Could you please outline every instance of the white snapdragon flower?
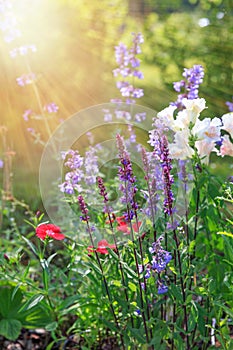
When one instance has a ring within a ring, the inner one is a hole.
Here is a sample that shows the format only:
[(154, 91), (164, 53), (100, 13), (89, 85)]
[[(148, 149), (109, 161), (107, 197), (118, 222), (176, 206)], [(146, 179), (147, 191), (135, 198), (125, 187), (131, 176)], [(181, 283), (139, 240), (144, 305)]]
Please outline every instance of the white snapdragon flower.
[(226, 130), (231, 136), (233, 139), (233, 112), (229, 112), (231, 113), (224, 114), (221, 119), (222, 119), (222, 123), (223, 123), (222, 129)]
[(158, 123), (162, 124), (162, 125), (171, 129), (173, 129), (174, 118), (173, 114), (177, 107), (172, 105), (170, 105), (161, 111), (157, 114), (157, 118), (154, 119), (154, 126), (157, 126)]
[(226, 155), (231, 156), (233, 156), (233, 144), (230, 140), (229, 135), (224, 135), (222, 139), (222, 144), (220, 148), (220, 152), (218, 152), (218, 155), (221, 155), (222, 157)]
[(202, 121), (198, 120), (197, 121), (192, 130), (192, 132), (198, 139), (195, 143), (195, 145), (198, 151), (200, 157), (208, 157), (211, 152), (215, 150), (215, 145), (216, 141), (219, 141), (221, 137), (221, 131), (220, 133), (222, 123), (220, 119), (219, 118), (209, 119), (211, 118), (206, 118)]
[(200, 98), (192, 100), (189, 100), (185, 98), (182, 102), (184, 104), (185, 108), (185, 109), (179, 112), (178, 111), (177, 117), (173, 124), (173, 130), (176, 131), (181, 130), (185, 128), (189, 128), (191, 122), (194, 125), (198, 119), (198, 116), (199, 118), (201, 112), (206, 108), (205, 105), (206, 102), (204, 98)]
[(183, 160), (188, 158), (192, 158), (194, 151), (189, 145), (189, 129), (182, 129), (184, 130), (177, 131), (174, 136), (174, 143), (169, 144), (169, 147), (170, 155), (172, 158), (179, 159)]

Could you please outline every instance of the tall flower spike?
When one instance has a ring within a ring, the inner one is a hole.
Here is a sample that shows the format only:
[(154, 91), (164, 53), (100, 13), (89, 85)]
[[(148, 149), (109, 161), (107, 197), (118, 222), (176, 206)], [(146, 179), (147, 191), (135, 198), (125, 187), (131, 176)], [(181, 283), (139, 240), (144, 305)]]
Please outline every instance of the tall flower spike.
[(125, 217), (126, 221), (131, 221), (135, 215), (135, 211), (137, 210), (138, 206), (134, 198), (137, 191), (135, 184), (136, 180), (135, 176), (133, 175), (132, 166), (128, 152), (125, 149), (124, 141), (122, 137), (118, 134), (116, 137), (117, 145), (119, 151), (119, 155), (121, 166), (119, 166), (118, 175), (119, 179), (121, 182), (119, 189), (122, 191), (123, 195), (121, 199), (121, 202), (126, 205), (128, 209), (127, 213), (125, 213)]
[(165, 214), (172, 215), (173, 211), (173, 205), (174, 199), (172, 191), (172, 185), (174, 181), (173, 177), (171, 174), (172, 165), (171, 164), (171, 159), (169, 156), (168, 142), (167, 139), (165, 135), (163, 135), (161, 141), (161, 160), (162, 170), (164, 185), (164, 210)]
[(78, 198), (78, 200), (81, 212), (83, 215), (80, 216), (80, 218), (82, 221), (89, 222), (87, 221), (91, 218), (88, 215), (88, 210), (85, 202), (82, 195), (79, 195)]
[[(141, 33), (137, 34), (133, 33), (132, 47), (129, 50), (126, 45), (122, 43), (115, 47), (115, 58), (119, 68), (114, 69), (113, 73), (115, 77), (121, 76), (122, 80), (117, 81), (116, 85), (120, 92), (122, 96), (126, 98), (126, 103), (135, 103), (134, 98), (141, 98), (144, 94), (143, 89), (135, 87), (130, 79), (130, 81), (126, 78), (133, 78), (144, 79), (142, 72), (138, 68), (140, 65), (140, 60), (135, 56), (141, 53), (140, 45), (144, 42), (143, 37)], [(119, 98), (118, 100), (113, 99), (112, 102), (119, 102)]]
[(183, 77), (186, 79), (176, 82), (173, 83), (174, 91), (179, 92), (178, 97), (176, 102), (171, 103), (171, 105), (175, 105), (180, 110), (184, 109), (185, 107), (183, 103), (183, 99), (186, 98), (190, 100), (197, 99), (198, 97), (198, 93), (199, 85), (203, 82), (204, 74), (204, 70), (202, 66), (200, 65), (194, 65), (191, 69), (184, 68)]

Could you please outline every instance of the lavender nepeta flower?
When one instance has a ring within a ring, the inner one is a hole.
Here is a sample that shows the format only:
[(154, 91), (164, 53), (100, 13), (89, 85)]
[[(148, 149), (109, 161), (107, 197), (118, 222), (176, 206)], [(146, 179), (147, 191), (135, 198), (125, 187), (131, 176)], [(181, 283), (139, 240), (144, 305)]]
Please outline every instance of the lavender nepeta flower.
[(104, 121), (107, 122), (111, 122), (112, 120), (112, 115), (108, 109), (103, 109), (104, 115)]
[(173, 82), (173, 87), (175, 91), (180, 93), (178, 96), (177, 101), (170, 104), (177, 106), (177, 108), (181, 110), (185, 108), (185, 107), (182, 102), (184, 98), (186, 98), (190, 100), (197, 99), (198, 97), (198, 93), (199, 85), (203, 82), (204, 74), (204, 70), (202, 66), (200, 65), (194, 65), (191, 69), (184, 68), (183, 77), (186, 78), (178, 82)]
[(32, 73), (24, 74), (21, 76), (17, 78), (16, 79), (17, 84), (22, 87), (26, 85), (31, 84), (35, 81), (36, 77), (35, 73), (31, 72)]
[(162, 283), (160, 281), (158, 284), (158, 294), (164, 294), (168, 292), (168, 287)]
[[(227, 101), (226, 104), (229, 110), (229, 112), (233, 112), (233, 102)], [(233, 100), (233, 97), (232, 98)]]
[(130, 121), (131, 119), (132, 118), (130, 113), (126, 111), (120, 110), (115, 110), (115, 115), (117, 119), (123, 119), (127, 121)]
[(145, 120), (146, 118), (146, 113), (144, 112), (139, 113), (135, 114), (135, 122), (138, 122), (139, 123)]
[(146, 279), (150, 278), (151, 274), (150, 268), (147, 268), (146, 271), (144, 278), (145, 276), (145, 280)]
[(151, 268), (159, 273), (160, 273), (165, 270), (166, 267), (169, 262), (171, 261), (172, 257), (171, 253), (163, 249), (161, 244), (162, 238), (161, 236), (157, 241), (152, 243), (152, 247), (149, 248), (150, 253), (153, 254), (151, 264)]
[(58, 113), (56, 112), (60, 109), (59, 108), (54, 102), (51, 102), (49, 103), (44, 106), (44, 110), (49, 113)]
[(30, 51), (32, 52), (36, 52), (37, 50), (36, 46), (33, 44), (29, 44), (31, 45), (25, 45), (15, 48), (11, 50), (10, 51), (10, 55), (13, 59), (14, 58), (19, 55), (23, 56), (27, 55)]
[(83, 157), (81, 157), (78, 151), (72, 150), (70, 150), (66, 152), (61, 152), (61, 156), (63, 160), (67, 160), (63, 163), (70, 171), (66, 173), (65, 177), (65, 181), (60, 185), (59, 186), (61, 192), (71, 195), (75, 193), (76, 190), (78, 192), (82, 192), (82, 187), (80, 183), (84, 177), (84, 173), (82, 167), (84, 163)]
[(35, 129), (30, 127), (26, 129), (28, 130), (27, 131), (33, 135), (36, 134)]
[(32, 115), (33, 111), (30, 109), (26, 109), (28, 110), (25, 110), (23, 114), (23, 118), (25, 121), (29, 121), (29, 117)]
[(135, 56), (141, 53), (141, 49), (140, 46), (143, 42), (143, 37), (141, 33), (137, 34), (133, 33), (132, 48), (128, 49), (125, 44), (121, 43), (115, 47), (115, 58), (119, 68), (114, 69), (113, 73), (115, 77), (121, 76), (124, 79), (117, 82), (117, 88), (119, 89), (122, 96), (127, 98), (126, 103), (135, 103), (134, 98), (139, 98), (143, 96), (143, 89), (138, 88), (134, 87), (132, 83), (125, 79), (134, 77), (139, 79), (143, 79), (144, 77), (141, 71), (137, 70), (140, 65), (140, 60)]
[(84, 160), (85, 174), (85, 181), (87, 185), (91, 185), (96, 183), (96, 179), (98, 174), (99, 174), (98, 160), (97, 154), (96, 156), (97, 151), (96, 148), (92, 147), (90, 147), (88, 151), (86, 151)]
[(1, 158), (0, 160), (0, 168), (3, 168), (4, 164), (4, 162)]

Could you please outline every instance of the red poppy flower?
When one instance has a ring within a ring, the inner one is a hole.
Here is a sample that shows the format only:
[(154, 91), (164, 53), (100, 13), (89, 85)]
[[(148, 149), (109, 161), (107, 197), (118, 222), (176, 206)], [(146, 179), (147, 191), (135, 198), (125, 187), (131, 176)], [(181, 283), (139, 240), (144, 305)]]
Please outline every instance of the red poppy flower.
[(94, 249), (93, 246), (90, 246), (86, 249), (88, 249), (88, 253), (93, 253), (94, 251), (98, 252), (102, 254), (108, 254), (108, 250), (106, 249), (107, 247), (112, 249), (116, 249), (116, 248), (115, 244), (110, 244), (106, 241), (108, 240), (102, 240), (98, 242), (98, 246), (97, 249)]
[(61, 233), (61, 231), (60, 227), (57, 226), (52, 224), (40, 224), (36, 229), (36, 236), (43, 240), (44, 240), (48, 237), (52, 238), (56, 240), (62, 240), (65, 238), (64, 234)]

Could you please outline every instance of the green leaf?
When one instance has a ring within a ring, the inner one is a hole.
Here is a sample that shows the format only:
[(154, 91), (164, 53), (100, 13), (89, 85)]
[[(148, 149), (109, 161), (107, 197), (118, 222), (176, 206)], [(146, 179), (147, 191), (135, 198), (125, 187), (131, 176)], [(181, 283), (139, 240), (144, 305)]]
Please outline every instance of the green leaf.
[(118, 333), (119, 331), (118, 327), (113, 323), (108, 321), (105, 319), (101, 319), (104, 324), (110, 329), (113, 331)]
[(232, 238), (233, 238), (233, 234), (231, 233), (229, 233), (224, 231), (222, 232), (217, 232), (217, 234), (219, 234), (231, 237)]
[(57, 254), (58, 253), (55, 253), (50, 256), (49, 257), (47, 260), (48, 266), (52, 260)]
[(181, 302), (183, 301), (182, 293), (181, 292), (175, 284), (170, 284), (170, 289), (169, 287), (170, 292), (174, 298)]
[(223, 304), (221, 304), (218, 302), (214, 302), (214, 306), (215, 305), (221, 308), (232, 318), (233, 318), (233, 310), (232, 310)]
[(89, 264), (98, 275), (102, 276), (102, 273), (100, 269), (97, 265), (92, 262), (89, 262)]
[(39, 256), (38, 250), (37, 249), (30, 240), (29, 241), (26, 237), (22, 236), (23, 240), (25, 240), (25, 241), (31, 249), (36, 256)]
[(58, 325), (59, 324), (55, 321), (53, 322), (52, 322), (46, 325), (45, 329), (50, 332), (55, 331), (57, 329)]
[(1, 286), (0, 289), (0, 300), (5, 301), (0, 303), (0, 313), (3, 318), (15, 318), (15, 315), (21, 307), (23, 296), (20, 290), (18, 288), (15, 293), (15, 288), (14, 288), (7, 286)]
[(138, 340), (141, 344), (145, 344), (146, 342), (145, 337), (143, 337), (142, 333), (141, 335), (142, 331), (141, 330), (136, 328), (128, 327), (130, 331), (134, 338)]
[(136, 272), (131, 269), (127, 264), (128, 263), (123, 263), (123, 265), (122, 263), (123, 267), (129, 274), (130, 275), (133, 277), (136, 277), (137, 279), (137, 275)]
[(128, 285), (131, 291), (136, 292), (137, 290), (137, 288), (135, 284), (131, 282), (129, 282)]
[(65, 300), (61, 302), (61, 303), (58, 308), (58, 310), (65, 310), (72, 305), (80, 301), (81, 297), (80, 295), (75, 295), (65, 298)]
[(28, 310), (32, 308), (37, 305), (40, 301), (44, 299), (44, 295), (42, 294), (38, 294), (40, 295), (35, 295), (30, 298), (27, 302), (23, 304), (19, 311), (20, 312), (22, 311), (23, 312)]
[(232, 245), (233, 241), (227, 237), (224, 237), (225, 255), (226, 253), (227, 260), (232, 261), (233, 263), (233, 247)]
[(0, 320), (0, 334), (6, 338), (13, 341), (17, 339), (20, 333), (22, 326), (21, 322), (15, 319), (6, 319), (4, 318)]
[(117, 261), (119, 261), (119, 258), (118, 255), (113, 251), (114, 250), (108, 247), (107, 248), (107, 249), (110, 255)]

